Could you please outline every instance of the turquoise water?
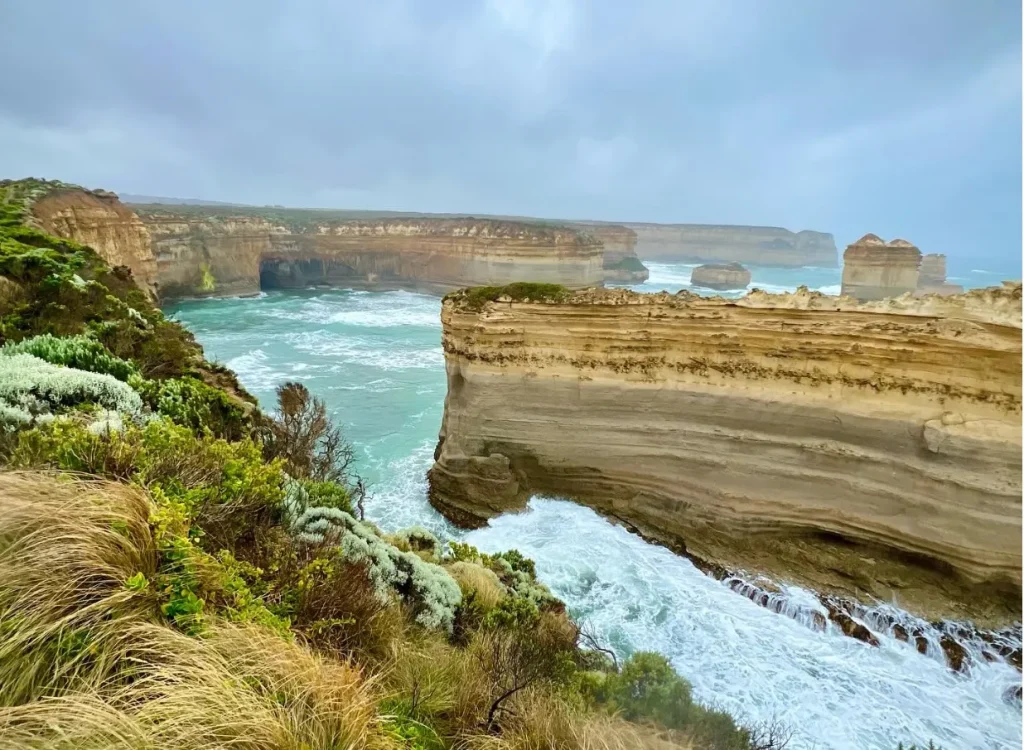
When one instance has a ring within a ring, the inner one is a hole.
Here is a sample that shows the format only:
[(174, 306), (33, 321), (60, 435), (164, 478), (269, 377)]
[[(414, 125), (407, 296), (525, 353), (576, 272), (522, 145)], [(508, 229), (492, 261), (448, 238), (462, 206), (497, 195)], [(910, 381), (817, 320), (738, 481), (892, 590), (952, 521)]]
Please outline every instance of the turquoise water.
[[(799, 731), (792, 748), (894, 749), (897, 742), (934, 740), (947, 749), (1020, 747), (1022, 737), (1019, 709), (1003, 701), (1004, 692), (1021, 683), (1019, 673), (1006, 663), (978, 664), (968, 676), (949, 671), (940, 655), (922, 655), (904, 643), (883, 635), (878, 649), (830, 631), (814, 632), (797, 619), (762, 608), (699, 572), (689, 561), (649, 544), (582, 507), (554, 499), (534, 498), (527, 512), (498, 518), (487, 528), (468, 533), (454, 529), (427, 504), (425, 474), (430, 465), (443, 410), (445, 379), (437, 298), (405, 292), (310, 291), (265, 293), (253, 298), (183, 302), (167, 311), (194, 331), (209, 356), (231, 367), (265, 407), (272, 408), (276, 384), (299, 379), (327, 402), (333, 416), (356, 447), (360, 471), (372, 488), (367, 514), (388, 530), (419, 523), (449, 537), (462, 537), (488, 551), (517, 547), (536, 560), (540, 577), (607, 641), (623, 654), (641, 648), (664, 652), (692, 683), (698, 700), (722, 707), (748, 723), (779, 717)], [(831, 292), (840, 279), (836, 269), (753, 269), (753, 285), (773, 291), (793, 290), (798, 282)], [(675, 291), (687, 285), (691, 265), (651, 264), (652, 278), (638, 289)], [(789, 588), (790, 607), (809, 611), (819, 605), (807, 592)]]

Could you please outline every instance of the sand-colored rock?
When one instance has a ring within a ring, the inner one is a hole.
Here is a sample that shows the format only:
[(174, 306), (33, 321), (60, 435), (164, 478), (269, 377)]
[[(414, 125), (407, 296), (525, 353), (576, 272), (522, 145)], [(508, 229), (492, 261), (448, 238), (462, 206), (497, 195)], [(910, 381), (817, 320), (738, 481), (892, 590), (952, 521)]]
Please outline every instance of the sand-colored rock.
[(734, 262), (753, 265), (790, 267), (815, 266), (833, 268), (837, 266), (837, 251), (832, 234), (806, 230), (795, 233), (778, 227), (723, 225), (626, 223), (638, 235), (636, 251), (640, 259), (658, 262)]
[(603, 262), (603, 278), (606, 283), (621, 284), (639, 284), (649, 279), (649, 271), (636, 255), (637, 233), (626, 226), (593, 222), (578, 222), (572, 226), (593, 236), (601, 242), (604, 249)]
[(157, 291), (157, 264), (153, 255), (150, 235), (145, 225), (131, 209), (121, 203), (116, 194), (103, 190), (53, 189), (31, 204), (31, 221), (47, 232), (92, 247), (110, 266), (127, 266), (138, 285), (155, 297)]
[(847, 247), (844, 253), (841, 293), (862, 301), (882, 299), (915, 292), (918, 288), (919, 270), (921, 262), (921, 254), (919, 249), (905, 240), (897, 239), (887, 243), (874, 234), (867, 234)]
[(951, 295), (963, 293), (964, 289), (961, 285), (947, 283), (946, 278), (946, 256), (942, 254), (926, 254), (922, 256), (919, 272), (918, 287), (915, 293), (919, 295), (930, 294)]
[(970, 618), (994, 624), (1019, 619), (1021, 568), (1021, 285), (1017, 284), (950, 297), (905, 297), (865, 303), (806, 291), (781, 296), (756, 291), (739, 300), (602, 289), (578, 292), (562, 303), (492, 302), (476, 313), (453, 295), (443, 303), (442, 317), (448, 384), (444, 418), (430, 479), (430, 500), (459, 524), (475, 525), (503, 511), (519, 509), (533, 493), (574, 498), (668, 545), (727, 569), (757, 572), (839, 594), (892, 601), (930, 617)]
[(252, 294), (264, 287), (302, 287), (319, 284), (372, 289), (409, 289), (437, 293), (472, 285), (500, 285), (515, 281), (549, 282), (576, 288), (602, 284), (602, 248), (599, 240), (568, 228), (489, 219), (414, 217), (338, 220), (315, 218), (303, 223), (292, 220), (276, 222), (267, 217), (224, 213), (224, 209), (198, 209), (191, 207), (189, 212), (138, 209), (152, 236), (162, 293), (167, 297)]
[(694, 268), (691, 274), (691, 286), (707, 288), (718, 290), (730, 290), (745, 289), (751, 282), (751, 272), (739, 263), (727, 263), (725, 264), (706, 264)]

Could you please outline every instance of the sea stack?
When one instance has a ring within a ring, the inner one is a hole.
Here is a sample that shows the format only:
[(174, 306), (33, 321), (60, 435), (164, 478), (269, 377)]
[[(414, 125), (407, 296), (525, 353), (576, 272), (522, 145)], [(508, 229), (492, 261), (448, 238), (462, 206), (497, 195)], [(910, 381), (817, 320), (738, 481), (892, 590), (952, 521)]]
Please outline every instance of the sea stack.
[(693, 270), (691, 277), (691, 286), (701, 287), (719, 290), (730, 290), (745, 289), (751, 281), (751, 272), (739, 263), (725, 263), (723, 264), (708, 264), (699, 266)]
[(963, 293), (963, 287), (959, 285), (946, 283), (946, 256), (942, 254), (927, 254), (922, 257), (920, 268), (917, 294), (934, 294), (949, 295)]
[(905, 293), (917, 291), (922, 252), (907, 240), (895, 239), (887, 243), (874, 234), (867, 234), (856, 242), (848, 246), (843, 256), (844, 260), (841, 293), (863, 301), (897, 297)]

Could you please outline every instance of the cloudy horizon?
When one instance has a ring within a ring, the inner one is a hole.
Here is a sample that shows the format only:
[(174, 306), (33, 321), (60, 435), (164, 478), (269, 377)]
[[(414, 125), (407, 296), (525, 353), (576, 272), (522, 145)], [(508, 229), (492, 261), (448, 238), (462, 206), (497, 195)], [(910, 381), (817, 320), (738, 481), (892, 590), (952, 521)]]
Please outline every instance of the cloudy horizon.
[(832, 232), (840, 248), (868, 232), (911, 240), (925, 252), (945, 252), (956, 266), (974, 262), (1021, 275), (1021, 6), (1005, 0), (868, 0), (858, 3), (640, 0), (631, 4), (561, 0), (291, 2), (141, 4), (114, 0), (99, 5), (37, 0), (11, 5), (0, 33), (0, 137), (4, 145), (2, 177), (42, 176), (125, 193), (267, 205), (514, 215), (572, 219), (769, 225)]

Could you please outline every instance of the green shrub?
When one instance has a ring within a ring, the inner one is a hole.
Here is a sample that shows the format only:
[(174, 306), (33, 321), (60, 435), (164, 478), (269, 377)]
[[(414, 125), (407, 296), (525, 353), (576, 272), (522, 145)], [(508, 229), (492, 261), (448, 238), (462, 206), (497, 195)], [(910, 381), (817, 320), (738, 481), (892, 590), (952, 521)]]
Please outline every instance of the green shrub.
[(198, 433), (209, 430), (213, 435), (231, 440), (241, 439), (250, 432), (252, 424), (246, 408), (222, 390), (210, 386), (196, 378), (184, 377), (164, 380), (153, 380), (133, 379), (132, 383), (150, 408), (169, 418), (177, 424), (187, 427)]
[(7, 343), (0, 350), (0, 354), (14, 354), (21, 353), (30, 354), (51, 363), (96, 373), (108, 374), (122, 381), (127, 381), (130, 376), (138, 373), (138, 369), (131, 363), (112, 355), (103, 344), (92, 338), (82, 335), (59, 337), (47, 333), (14, 343)]
[(503, 286), (483, 286), (464, 289), (447, 296), (445, 299), (454, 299), (470, 310), (479, 311), (489, 302), (497, 301), (500, 297), (508, 297), (516, 301), (530, 300), (535, 301), (562, 301), (568, 297), (570, 291), (565, 287), (559, 284), (524, 282), (516, 282)]

